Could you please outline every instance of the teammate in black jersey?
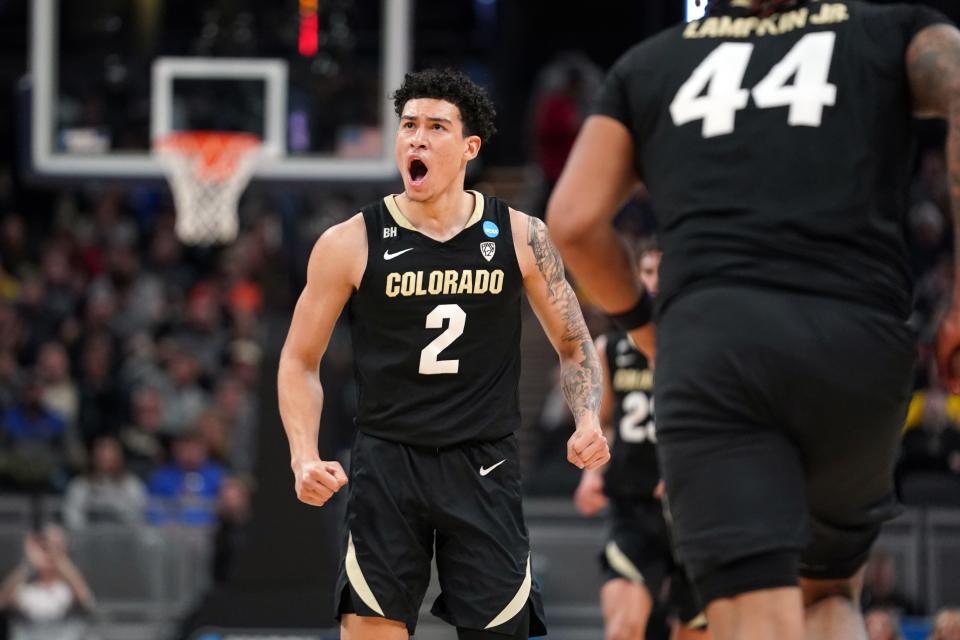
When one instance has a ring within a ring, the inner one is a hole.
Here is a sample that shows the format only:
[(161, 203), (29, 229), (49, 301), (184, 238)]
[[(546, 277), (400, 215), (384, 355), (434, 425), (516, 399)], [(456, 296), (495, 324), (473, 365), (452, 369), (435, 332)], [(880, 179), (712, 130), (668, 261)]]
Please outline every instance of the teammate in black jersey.
[[(656, 385), (658, 452), (674, 523), (678, 552), (706, 605), (711, 632), (720, 640), (864, 638), (858, 603), (864, 561), (883, 521), (897, 514), (892, 471), (911, 382), (915, 340), (905, 323), (911, 304), (910, 270), (904, 228), (913, 141), (911, 115), (950, 117), (950, 170), (955, 218), (960, 216), (960, 33), (937, 12), (915, 5), (873, 5), (857, 0), (718, 0), (710, 4), (707, 18), (670, 29), (630, 49), (609, 73), (596, 114), (585, 123), (547, 214), (565, 258), (584, 288), (652, 355), (654, 349), (649, 297), (639, 291), (610, 221), (620, 204), (641, 179), (655, 202), (663, 257), (657, 306)], [(959, 344), (960, 308), (956, 301), (940, 346), (942, 363)]]
[[(652, 609), (666, 580), (670, 579), (669, 605), (674, 615), (672, 640), (704, 640), (710, 636), (703, 628), (705, 620), (684, 572), (674, 562), (670, 538), (661, 502), (662, 486), (656, 455), (656, 432), (653, 407), (653, 372), (645, 356), (633, 347), (625, 333), (614, 331), (597, 337), (596, 343), (604, 375), (604, 391), (601, 406), (601, 420), (613, 445), (610, 463), (602, 470), (585, 469), (574, 497), (578, 511), (589, 517), (610, 504), (611, 530), (601, 558), (604, 580), (601, 599), (607, 638), (611, 640), (644, 640)], [(655, 247), (647, 247), (639, 255), (639, 277), (647, 291), (656, 296), (660, 253)]]
[(484, 92), (461, 74), (444, 70), (408, 74), (393, 98), (399, 120), (394, 153), (404, 182), (404, 193), (387, 197), (324, 233), (315, 245), (308, 265), (307, 284), (298, 301), (280, 361), (278, 380), (280, 410), (290, 445), (297, 497), (305, 503), (322, 507), (348, 480), (338, 462), (320, 460), (316, 443), (323, 397), (317, 370), (338, 315), (348, 307), (359, 388), (357, 435), (351, 459), (347, 522), (337, 594), (343, 634), (353, 640), (392, 640), (413, 634), (435, 551), (442, 592), (432, 612), (456, 627), (461, 640), (525, 638), (545, 633), (542, 610), (531, 574), (529, 541), (521, 509), (519, 461), (517, 454), (520, 300), (523, 291), (560, 356), (563, 389), (578, 426), (568, 442), (568, 460), (581, 468), (597, 468), (610, 458), (598, 417), (601, 389), (600, 364), (577, 301), (542, 222), (512, 209), (495, 198), (464, 190), (465, 168), (493, 132), (494, 108)]

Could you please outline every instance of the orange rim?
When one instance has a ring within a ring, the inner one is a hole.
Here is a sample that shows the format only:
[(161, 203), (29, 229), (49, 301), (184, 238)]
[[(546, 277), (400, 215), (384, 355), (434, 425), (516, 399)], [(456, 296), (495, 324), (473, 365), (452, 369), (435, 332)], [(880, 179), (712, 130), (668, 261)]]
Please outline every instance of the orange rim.
[(155, 142), (157, 149), (190, 160), (198, 178), (210, 180), (227, 180), (236, 173), (239, 162), (247, 155), (260, 147), (261, 141), (257, 136), (247, 133), (207, 131), (182, 131), (169, 134)]

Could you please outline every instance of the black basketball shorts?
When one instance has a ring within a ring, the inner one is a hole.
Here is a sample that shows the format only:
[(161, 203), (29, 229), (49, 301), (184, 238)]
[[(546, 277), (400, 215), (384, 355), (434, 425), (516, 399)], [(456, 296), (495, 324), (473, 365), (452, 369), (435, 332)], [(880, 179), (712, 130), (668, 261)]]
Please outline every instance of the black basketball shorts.
[(546, 634), (539, 590), (532, 573), (529, 539), (522, 512), (518, 448), (515, 434), (492, 442), (469, 443), (440, 450), (407, 445), (357, 433), (349, 472), (347, 519), (337, 591), (337, 614), (354, 613), (363, 616), (379, 616), (404, 622), (412, 635), (415, 631), (419, 610), (430, 580), (431, 560), (435, 549), (441, 594), (433, 604), (432, 613), (456, 627), (514, 634), (525, 616), (519, 614), (529, 607), (530, 635)]
[[(671, 510), (679, 558), (685, 564), (705, 604), (717, 597), (728, 597), (756, 589), (796, 584), (797, 574), (816, 579), (849, 578), (863, 564), (883, 522), (899, 513), (893, 486), (893, 470), (910, 389), (915, 352), (914, 337), (903, 321), (887, 314), (847, 302), (759, 288), (731, 287), (698, 290), (679, 298), (661, 313), (655, 387), (659, 454)], [(780, 575), (762, 577), (737, 584), (720, 585), (714, 578), (759, 557), (767, 557)]]
[(611, 499), (610, 506), (611, 529), (604, 550), (599, 557), (604, 580), (623, 579), (645, 586), (655, 602), (662, 592), (664, 583), (669, 578), (668, 610), (677, 616), (683, 624), (699, 623), (702, 618), (701, 611), (697, 598), (680, 565), (675, 562), (668, 527), (661, 502), (646, 496), (632, 498), (618, 497)]

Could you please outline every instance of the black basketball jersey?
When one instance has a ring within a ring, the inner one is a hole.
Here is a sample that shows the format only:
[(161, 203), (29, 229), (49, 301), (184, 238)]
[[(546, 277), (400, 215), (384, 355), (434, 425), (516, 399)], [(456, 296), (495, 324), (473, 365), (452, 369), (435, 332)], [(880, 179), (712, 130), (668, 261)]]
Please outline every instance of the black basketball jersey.
[(762, 19), (732, 7), (717, 15), (671, 28), (629, 50), (610, 71), (596, 111), (625, 123), (635, 139), (635, 167), (649, 189), (659, 220), (659, 238), (664, 253), (660, 271), (660, 308), (685, 290), (716, 284), (741, 284), (776, 287), (859, 302), (906, 318), (910, 311), (912, 285), (904, 230), (913, 141), (909, 90), (904, 53), (917, 31), (947, 19), (929, 8), (904, 5), (876, 6), (857, 0), (835, 2), (813, 1)]
[(614, 395), (614, 407), (613, 424), (614, 436), (610, 461), (604, 478), (604, 493), (611, 497), (652, 497), (660, 476), (656, 452), (656, 432), (654, 418), (653, 383), (653, 372), (646, 357), (632, 346), (624, 332), (608, 333), (605, 354)]
[(348, 305), (359, 390), (357, 428), (370, 435), (413, 445), (443, 447), (465, 442), (492, 440), (508, 435), (519, 427), (518, 385), (520, 369), (520, 305), (522, 279), (514, 247), (508, 206), (495, 198), (472, 192), (477, 205), (466, 227), (452, 239), (442, 243), (416, 231), (390, 196), (362, 210), (368, 241), (368, 257), (364, 274)]

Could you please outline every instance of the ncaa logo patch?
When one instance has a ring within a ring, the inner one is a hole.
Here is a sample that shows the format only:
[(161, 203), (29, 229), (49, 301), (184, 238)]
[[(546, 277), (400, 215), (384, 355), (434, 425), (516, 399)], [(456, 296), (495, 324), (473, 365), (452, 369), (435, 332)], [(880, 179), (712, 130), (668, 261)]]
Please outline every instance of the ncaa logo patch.
[(499, 227), (493, 222), (488, 220), (483, 223), (482, 228), (485, 235), (490, 238), (496, 238), (499, 234)]
[(488, 262), (494, 257), (496, 248), (496, 244), (493, 242), (481, 242), (480, 247), (481, 253)]

